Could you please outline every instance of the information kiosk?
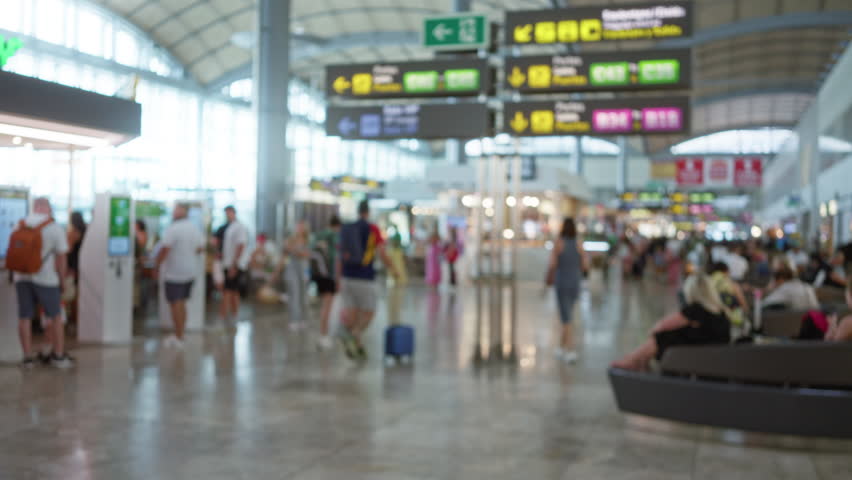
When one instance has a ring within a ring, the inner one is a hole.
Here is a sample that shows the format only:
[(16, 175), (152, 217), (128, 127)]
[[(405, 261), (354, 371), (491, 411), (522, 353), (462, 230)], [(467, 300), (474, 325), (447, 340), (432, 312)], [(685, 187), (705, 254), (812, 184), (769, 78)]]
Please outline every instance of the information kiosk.
[[(187, 317), (185, 331), (199, 331), (203, 329), (205, 317), (205, 298), (206, 286), (205, 253), (198, 256), (198, 266), (189, 298), (186, 303)], [(188, 219), (197, 226), (202, 235), (206, 238), (207, 226), (209, 222), (209, 216), (205, 204), (199, 201), (179, 201), (175, 203), (188, 205)], [(161, 328), (168, 330), (173, 330), (173, 324), (168, 303), (165, 296), (165, 281), (161, 274), (158, 280), (159, 288), (159, 315)]]
[(104, 193), (96, 196), (93, 220), (88, 229), (81, 248), (79, 300), (80, 308), (78, 338), (81, 342), (96, 343), (129, 343), (132, 338), (132, 324), (133, 258), (134, 248), (133, 233), (134, 215), (133, 200), (127, 195)]
[(18, 339), (18, 320), (16, 292), (11, 274), (5, 268), (5, 259), (10, 235), (20, 220), (24, 218), (28, 213), (29, 202), (27, 190), (14, 188), (0, 187), (0, 362), (19, 362), (22, 357), (22, 351)]

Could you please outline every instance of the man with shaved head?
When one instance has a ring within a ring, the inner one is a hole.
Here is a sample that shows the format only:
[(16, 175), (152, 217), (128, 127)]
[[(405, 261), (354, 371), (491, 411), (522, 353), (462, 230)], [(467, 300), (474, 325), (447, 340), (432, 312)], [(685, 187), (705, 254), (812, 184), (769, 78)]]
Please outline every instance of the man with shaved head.
[(15, 272), (15, 280), (19, 313), (19, 337), (24, 355), (22, 366), (31, 369), (35, 364), (31, 325), (31, 321), (35, 316), (37, 306), (43, 309), (43, 324), (53, 351), (42, 356), (42, 360), (58, 368), (70, 368), (74, 364), (65, 351), (64, 340), (64, 325), (61, 304), (61, 296), (67, 268), (67, 255), (69, 248), (65, 231), (52, 219), (52, 209), (48, 199), (41, 197), (34, 200), (32, 213), (20, 222), (18, 229), (28, 229), (40, 232), (41, 240), (41, 264), (39, 269), (30, 273)]
[(201, 255), (204, 245), (204, 237), (200, 229), (188, 219), (188, 206), (184, 204), (177, 204), (174, 209), (173, 216), (173, 222), (166, 230), (163, 236), (162, 245), (156, 260), (157, 267), (164, 280), (165, 295), (170, 307), (171, 316), (174, 326), (174, 334), (166, 339), (165, 346), (178, 349), (183, 348), (185, 326), (187, 317), (186, 302), (189, 299), (196, 274), (200, 269)]

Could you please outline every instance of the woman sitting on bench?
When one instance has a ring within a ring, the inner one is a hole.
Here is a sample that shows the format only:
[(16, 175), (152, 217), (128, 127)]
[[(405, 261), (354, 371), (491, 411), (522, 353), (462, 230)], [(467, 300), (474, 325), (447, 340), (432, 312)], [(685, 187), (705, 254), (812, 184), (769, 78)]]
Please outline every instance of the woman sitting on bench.
[(640, 371), (648, 369), (650, 362), (653, 358), (660, 358), (669, 346), (729, 343), (730, 339), (730, 322), (726, 312), (728, 311), (709, 277), (703, 274), (696, 274), (687, 278), (684, 287), (686, 305), (681, 311), (673, 313), (659, 321), (652, 330), (650, 338), (636, 350), (611, 365), (615, 368)]
[[(825, 337), (825, 341), (852, 341), (852, 314), (846, 316), (842, 319), (838, 321), (837, 314), (829, 316), (828, 321), (829, 325)], [(846, 283), (845, 299), (848, 307), (852, 310), (852, 276), (851, 274)]]

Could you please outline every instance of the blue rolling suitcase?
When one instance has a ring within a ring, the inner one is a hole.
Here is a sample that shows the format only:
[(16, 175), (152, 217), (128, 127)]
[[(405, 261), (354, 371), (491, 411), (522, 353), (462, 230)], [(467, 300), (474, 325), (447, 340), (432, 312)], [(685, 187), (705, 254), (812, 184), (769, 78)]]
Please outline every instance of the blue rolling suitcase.
[(401, 325), (387, 327), (385, 334), (385, 356), (389, 358), (402, 359), (409, 359), (413, 357), (414, 351), (415, 335), (413, 327)]

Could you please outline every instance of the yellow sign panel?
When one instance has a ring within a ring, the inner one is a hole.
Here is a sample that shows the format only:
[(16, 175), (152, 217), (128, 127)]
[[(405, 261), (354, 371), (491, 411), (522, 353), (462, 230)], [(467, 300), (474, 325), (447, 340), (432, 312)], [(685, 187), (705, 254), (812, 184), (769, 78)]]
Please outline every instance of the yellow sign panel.
[[(652, 179), (660, 180), (673, 179), (676, 177), (676, 164), (673, 162), (652, 162), (651, 167), (651, 175)], [(684, 200), (676, 200), (678, 203)]]
[(529, 123), (522, 112), (516, 112), (513, 118), (510, 123), (510, 126), (515, 132), (520, 133), (524, 132), (528, 127)]
[(539, 44), (555, 43), (557, 38), (556, 23), (551, 21), (539, 22), (535, 24), (535, 42)]
[(351, 84), (346, 77), (342, 76), (338, 76), (333, 83), (333, 87), (338, 94), (342, 94), (351, 87)]
[(603, 27), (600, 19), (583, 19), (581, 20), (566, 20), (557, 22), (551, 21), (546, 21), (516, 26), (513, 33), (515, 42), (520, 44), (529, 43), (543, 44), (585, 42), (597, 42), (602, 40), (603, 32)]
[(361, 73), (353, 75), (352, 80), (352, 91), (354, 95), (367, 95), (371, 94), (373, 81), (372, 74), (368, 73)]
[(518, 26), (514, 29), (514, 38), (516, 43), (529, 43), (532, 41), (532, 37), (533, 25), (527, 24), (528, 25)]
[(528, 83), (531, 88), (550, 88), (551, 86), (552, 70), (550, 65), (531, 65), (528, 69), (528, 77), (529, 75)]
[(597, 19), (585, 19), (580, 22), (580, 37), (583, 42), (593, 42), (601, 40), (602, 30), (603, 30), (601, 21)]
[(533, 133), (540, 134), (551, 134), (554, 130), (555, 116), (553, 110), (537, 110), (532, 112), (530, 117), (531, 121), (531, 129)]
[(526, 76), (524, 75), (519, 67), (513, 67), (511, 74), (507, 78), (508, 82), (515, 88), (520, 88), (526, 81)]

